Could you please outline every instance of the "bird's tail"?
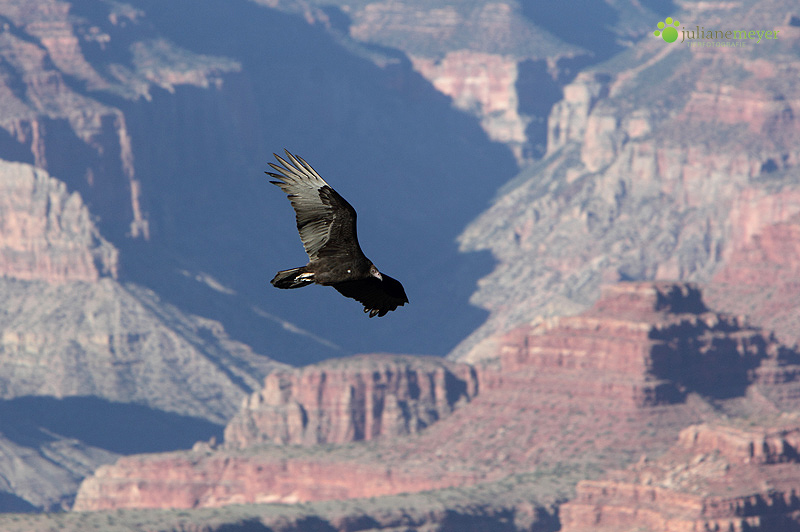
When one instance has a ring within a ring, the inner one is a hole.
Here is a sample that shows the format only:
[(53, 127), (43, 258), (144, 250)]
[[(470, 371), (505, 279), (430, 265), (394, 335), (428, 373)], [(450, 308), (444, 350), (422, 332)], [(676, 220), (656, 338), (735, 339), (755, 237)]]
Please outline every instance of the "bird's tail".
[(282, 289), (290, 289), (297, 288), (314, 283), (314, 273), (308, 271), (306, 266), (305, 266), (282, 271), (279, 271), (271, 281), (271, 284), (276, 287)]

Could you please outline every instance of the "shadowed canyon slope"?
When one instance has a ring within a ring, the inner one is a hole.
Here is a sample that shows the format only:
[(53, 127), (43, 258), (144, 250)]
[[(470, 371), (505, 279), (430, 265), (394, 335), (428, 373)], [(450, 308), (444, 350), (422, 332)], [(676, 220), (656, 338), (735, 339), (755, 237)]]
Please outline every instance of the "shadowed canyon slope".
[(115, 401), (139, 402), (159, 409), (205, 418), (218, 423), (228, 420), (242, 393), (257, 386), (258, 378), (276, 364), (228, 338), (218, 322), (182, 314), (176, 309), (161, 302), (153, 292), (131, 284), (124, 286), (115, 279), (118, 252), (100, 235), (78, 193), (68, 193), (63, 183), (28, 164), (1, 162), (3, 208), (0, 265), (4, 275), (0, 282), (4, 302), (0, 312), (0, 358), (4, 367), (0, 382), (0, 396), (6, 399), (28, 395), (64, 396), (93, 396)]
[[(659, 17), (651, 10), (668, 8), (635, 2), (599, 6), (592, 2), (574, 2), (567, 6), (541, 2), (507, 0), (488, 2), (439, 1), (367, 2), (348, 0), (312, 0), (308, 2), (256, 0), (260, 3), (288, 12), (302, 14), (307, 21), (320, 26), (378, 64), (393, 60), (392, 50), (399, 50), (407, 56), (413, 67), (439, 91), (451, 98), (453, 106), (476, 117), (490, 138), (511, 148), (518, 162), (528, 162), (542, 155), (546, 138), (546, 119), (550, 108), (560, 97), (560, 86), (575, 75), (577, 69), (600, 60), (621, 49), (620, 43), (651, 33), (651, 21)], [(580, 35), (579, 27), (585, 27), (590, 39)], [(597, 20), (603, 20), (602, 28), (597, 26)]]
[[(460, 256), (453, 240), (472, 215), (485, 207), (485, 198), (517, 169), (512, 155), (506, 147), (490, 141), (472, 118), (456, 110), (400, 57), (382, 66), (351, 52), (321, 27), (308, 24), (304, 19), (243, 1), (212, 3), (203, 10), (193, 9), (193, 2), (154, 2), (139, 0), (131, 3), (143, 12), (141, 24), (187, 52), (201, 57), (226, 58), (239, 68), (220, 75), (221, 82), (206, 89), (176, 85), (173, 92), (153, 89), (150, 101), (110, 100), (125, 113), (150, 239), (112, 239), (121, 251), (122, 272), (181, 307), (222, 322), (231, 336), (280, 361), (302, 363), (364, 350), (444, 354), (483, 319), (485, 313), (466, 304), (480, 268), (488, 268), (487, 256)], [(388, 320), (369, 320), (334, 292), (318, 287), (281, 293), (267, 283), (276, 270), (307, 262), (297, 236), (291, 208), (263, 174), (268, 159), (285, 147), (305, 157), (359, 212), (359, 238), (368, 256), (406, 286), (415, 311), (396, 313)], [(115, 41), (119, 29), (101, 21), (103, 6), (75, 11), (97, 22), (110, 36), (109, 44), (92, 55), (101, 66), (127, 60), (125, 33)], [(193, 279), (208, 274), (225, 290), (216, 290)], [(308, 308), (318, 308), (325, 319), (309, 320)], [(444, 267), (450, 282), (441, 282)]]
[[(79, 481), (98, 466), (126, 453), (181, 448), (217, 432), (235, 411), (242, 395), (257, 387), (258, 380), (278, 365), (228, 337), (219, 323), (182, 313), (145, 288), (117, 282), (118, 250), (101, 236), (78, 192), (68, 192), (65, 184), (30, 164), (0, 161), (0, 291), (4, 298), (0, 313), (0, 416), (2, 424), (0, 472), (2, 479), (0, 506), (3, 510), (65, 509), (71, 505)], [(165, 430), (154, 441), (135, 436), (158, 426)], [(125, 426), (113, 428), (118, 415), (125, 415)], [(130, 408), (123, 403), (138, 403)]]

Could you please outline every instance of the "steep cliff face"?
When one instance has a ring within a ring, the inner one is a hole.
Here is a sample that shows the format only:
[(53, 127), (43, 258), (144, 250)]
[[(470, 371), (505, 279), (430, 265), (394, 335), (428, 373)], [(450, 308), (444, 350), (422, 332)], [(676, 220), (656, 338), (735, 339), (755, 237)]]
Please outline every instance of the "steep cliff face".
[[(772, 336), (747, 325), (741, 318), (707, 311), (696, 286), (667, 283), (628, 283), (606, 287), (596, 305), (589, 311), (574, 317), (552, 318), (537, 326), (518, 328), (507, 335), (500, 349), (503, 370), (510, 373), (529, 369), (541, 374), (551, 374), (558, 379), (567, 368), (575, 380), (582, 375), (585, 383), (574, 387), (574, 393), (592, 396), (619, 393), (620, 397), (641, 405), (681, 402), (689, 390), (713, 397), (739, 396), (754, 379), (754, 370), (768, 360), (785, 360), (788, 355)], [(560, 386), (557, 381), (549, 386), (555, 391)]]
[(691, 426), (681, 432), (678, 444), (656, 460), (642, 459), (628, 470), (613, 472), (602, 480), (579, 482), (575, 499), (561, 507), (560, 515), (565, 532), (596, 530), (753, 530), (757, 531), (792, 530), (799, 526), (797, 493), (800, 464), (797, 460), (798, 427), (785, 425), (781, 427), (764, 427), (752, 426), (745, 429), (722, 425)]
[(51, 177), (44, 171), (23, 163), (11, 163), (0, 160), (1, 191), (0, 204), (0, 273), (8, 277), (31, 280), (36, 279), (51, 282), (82, 281), (96, 281), (102, 275), (115, 277), (117, 272), (117, 250), (101, 237), (78, 193), (68, 193), (65, 184)]
[[(172, 88), (176, 84), (210, 85), (220, 72), (238, 69), (232, 62), (193, 55), (142, 30), (138, 41), (131, 42), (128, 27), (137, 24), (142, 13), (128, 6), (120, 5), (111, 9), (105, 22), (81, 17), (71, 3), (59, 0), (41, 0), (33, 10), (11, 1), (0, 3), (4, 27), (0, 37), (0, 53), (5, 59), (0, 91), (4, 102), (0, 118), (0, 127), (5, 133), (0, 140), (0, 157), (32, 163), (66, 181), (72, 190), (79, 190), (96, 215), (102, 216), (108, 230), (148, 238), (147, 214), (141, 205), (141, 190), (125, 116), (119, 108), (99, 101), (98, 92), (132, 98), (147, 98), (154, 87)], [(82, 9), (94, 11), (101, 4), (89, 1)], [(87, 53), (104, 61), (93, 63), (86, 59)]]
[(519, 75), (518, 68), (518, 60), (512, 57), (465, 50), (460, 50), (447, 53), (441, 60), (419, 56), (410, 57), (415, 70), (431, 82), (436, 89), (452, 98), (454, 106), (479, 117), (483, 128), (492, 140), (503, 143), (512, 148), (517, 159), (521, 162), (530, 156), (530, 145), (534, 140), (527, 138), (526, 128), (531, 118), (520, 113), (516, 84)]
[(243, 402), (241, 409), (225, 428), (226, 446), (245, 447), (265, 442), (309, 445), (370, 440), (382, 436), (391, 438), (415, 433), (448, 416), (457, 405), (467, 402), (477, 394), (477, 378), (473, 369), (463, 364), (451, 364), (438, 359), (421, 357), (380, 355), (366, 355), (331, 361), (287, 372), (275, 372), (266, 377), (263, 389), (253, 394)]
[(537, 28), (523, 16), (516, 2), (498, 2), (468, 6), (460, 2), (426, 7), (394, 2), (374, 2), (352, 12), (352, 24), (349, 31), (351, 37), (362, 42), (378, 43), (400, 49), (407, 54), (416, 70), (432, 83), (435, 88), (451, 98), (454, 106), (479, 118), (490, 139), (509, 145), (519, 162), (527, 161), (532, 155), (532, 144), (542, 140), (528, 138), (527, 126), (532, 119), (520, 107), (517, 91), (520, 62), (534, 60), (552, 65), (551, 76), (558, 76), (555, 66), (560, 58), (585, 53), (562, 42), (542, 28)]
[[(132, 457), (103, 468), (82, 484), (75, 507), (82, 510), (141, 507), (195, 507), (259, 501), (307, 501), (363, 497), (492, 482), (523, 473), (535, 474), (540, 489), (531, 497), (544, 507), (551, 497), (567, 497), (578, 480), (627, 464), (644, 452), (661, 454), (688, 424), (718, 420), (724, 412), (732, 416), (772, 414), (796, 408), (800, 381), (800, 354), (738, 319), (707, 310), (695, 285), (662, 283), (627, 283), (609, 288), (594, 308), (579, 316), (556, 320), (535, 330), (523, 328), (508, 334), (498, 351), (499, 363), (473, 368), (427, 360), (367, 355), (270, 376), (261, 392), (250, 397), (226, 429), (226, 445), (215, 448), (199, 443), (193, 451)], [(407, 422), (428, 423), (416, 435)], [(449, 412), (460, 397), (463, 404)]]
[(95, 396), (115, 401), (144, 403), (156, 408), (209, 419), (222, 424), (234, 413), (242, 394), (256, 388), (260, 380), (275, 364), (243, 345), (230, 340), (218, 323), (183, 314), (159, 300), (155, 294), (132, 284), (125, 287), (116, 281), (119, 251), (101, 236), (78, 192), (68, 193), (65, 184), (29, 164), (0, 161), (0, 287), (4, 302), (0, 311), (0, 358), (4, 367), (0, 380), (0, 398), (7, 399), (29, 395), (64, 396)]
[(796, 303), (800, 287), (796, 281), (800, 262), (800, 196), (795, 190), (787, 190), (775, 195), (759, 190), (748, 189), (743, 192), (733, 208), (730, 216), (732, 225), (736, 223), (735, 236), (729, 251), (729, 258), (714, 276), (707, 290), (709, 301), (716, 306), (723, 306), (734, 312), (748, 315), (764, 327), (772, 329), (786, 343), (800, 342), (800, 320), (796, 311)]
[(472, 301), (493, 312), (486, 325), (458, 348), (453, 357), (463, 357), (483, 339), (514, 324), (549, 315), (577, 312), (597, 298), (600, 284), (607, 280), (680, 279), (708, 282), (740, 257), (742, 246), (752, 246), (755, 228), (790, 222), (795, 213), (798, 154), (797, 87), (786, 83), (785, 72), (797, 72), (799, 66), (792, 47), (799, 37), (797, 28), (787, 24), (788, 3), (774, 2), (768, 10), (748, 5), (693, 10), (689, 5), (680, 19), (705, 21), (706, 26), (758, 15), (763, 23), (784, 32), (786, 37), (763, 46), (731, 50), (667, 45), (657, 39), (645, 39), (637, 44), (636, 53), (623, 53), (614, 60), (582, 74), (564, 90), (564, 100), (555, 106), (549, 118), (547, 157), (520, 174), (502, 190), (492, 207), (466, 228), (460, 239), (463, 250), (491, 250), (500, 263), (492, 274), (482, 279)]
[[(0, 379), (0, 415), (3, 424), (0, 502), (3, 511), (60, 510), (71, 506), (79, 482), (99, 465), (115, 460), (121, 453), (146, 450), (141, 443), (123, 449), (96, 434), (108, 429), (108, 419), (98, 412), (65, 407), (62, 398), (81, 400), (86, 408), (124, 410), (125, 402), (141, 405), (131, 425), (157, 422), (165, 412), (185, 415), (187, 431), (206, 435), (233, 416), (242, 395), (254, 389), (275, 364), (243, 344), (231, 340), (219, 323), (184, 314), (141, 286), (119, 284), (119, 252), (98, 229), (98, 213), (110, 230), (147, 238), (147, 225), (140, 203), (130, 143), (122, 112), (83, 94), (80, 85), (92, 91), (124, 92), (135, 87), (102, 76), (86, 61), (82, 45), (105, 45), (108, 36), (73, 14), (69, 3), (44, 1), (33, 7), (15, 2), (1, 2), (0, 54), (3, 58), (0, 119), (0, 278), (0, 357), (3, 369)], [(72, 425), (41, 425), (33, 419), (46, 410), (75, 418)], [(163, 432), (158, 439), (169, 450), (181, 445)], [(166, 82), (155, 79), (135, 86), (145, 92), (126, 96), (145, 96), (151, 84)], [(168, 56), (171, 49), (163, 44), (157, 53)], [(34, 397), (43, 399), (34, 406), (24, 402)], [(137, 58), (152, 57), (153, 52), (140, 51)], [(117, 23), (131, 22), (121, 13)], [(165, 71), (168, 60), (157, 63)], [(60, 172), (56, 178), (45, 169)]]

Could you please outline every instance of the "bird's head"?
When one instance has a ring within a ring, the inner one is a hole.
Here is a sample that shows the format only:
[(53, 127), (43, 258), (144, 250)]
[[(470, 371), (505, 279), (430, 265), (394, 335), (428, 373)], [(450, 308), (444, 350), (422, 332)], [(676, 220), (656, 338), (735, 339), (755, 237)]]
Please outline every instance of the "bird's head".
[(370, 268), (369, 274), (374, 277), (382, 281), (383, 279), (381, 274), (378, 270), (374, 265), (371, 265)]

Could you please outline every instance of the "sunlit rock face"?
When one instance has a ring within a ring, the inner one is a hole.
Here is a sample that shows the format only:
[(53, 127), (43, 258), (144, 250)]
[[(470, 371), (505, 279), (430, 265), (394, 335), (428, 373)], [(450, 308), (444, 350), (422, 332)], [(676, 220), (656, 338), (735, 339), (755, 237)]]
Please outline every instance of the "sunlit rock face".
[(355, 357), (335, 360), (286, 372), (271, 373), (265, 380), (264, 388), (245, 400), (239, 412), (228, 425), (225, 432), (225, 443), (230, 446), (245, 447), (265, 442), (310, 445), (371, 440), (380, 437), (392, 437), (413, 434), (446, 417), (459, 405), (466, 403), (477, 394), (477, 377), (472, 368), (464, 364), (455, 364), (433, 358), (392, 355), (362, 355)]
[[(503, 188), (492, 206), (468, 226), (459, 239), (463, 250), (490, 250), (500, 263), (492, 273), (481, 280), (472, 301), (492, 312), (488, 322), (455, 350), (453, 357), (480, 357), (480, 342), (495, 332), (544, 316), (574, 313), (590, 305), (598, 296), (601, 283), (616, 280), (679, 279), (711, 284), (708, 296), (730, 311), (751, 315), (755, 322), (777, 330), (785, 338), (800, 337), (795, 320), (761, 296), (786, 277), (765, 272), (791, 272), (786, 262), (796, 255), (790, 248), (778, 253), (777, 235), (790, 235), (800, 208), (797, 202), (800, 124), (796, 118), (800, 99), (797, 87), (786, 82), (788, 72), (798, 73), (798, 61), (790, 50), (800, 36), (781, 6), (771, 11), (730, 5), (694, 11), (686, 15), (722, 25), (733, 16), (753, 16), (782, 33), (767, 46), (726, 49), (669, 46), (659, 39), (644, 40), (606, 65), (583, 72), (564, 88), (564, 98), (553, 107), (548, 124), (547, 156)], [(752, 298), (734, 296), (723, 301), (724, 290), (744, 293), (746, 286), (733, 279), (757, 278), (764, 288)], [(776, 296), (796, 290), (789, 285), (774, 291)], [(725, 283), (718, 296), (714, 283)]]

